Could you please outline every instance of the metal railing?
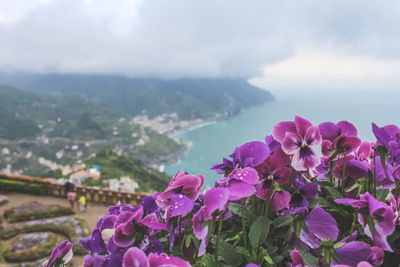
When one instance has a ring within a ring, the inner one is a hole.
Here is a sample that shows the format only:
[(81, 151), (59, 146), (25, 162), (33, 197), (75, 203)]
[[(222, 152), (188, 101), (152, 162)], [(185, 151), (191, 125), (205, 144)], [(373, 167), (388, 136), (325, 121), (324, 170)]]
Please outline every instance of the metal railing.
[[(75, 186), (75, 190), (78, 197), (84, 195), (89, 203), (90, 202), (108, 205), (116, 204), (119, 200), (122, 203), (128, 203), (136, 207), (139, 203), (141, 198), (148, 195), (143, 193), (133, 193), (120, 192), (111, 190), (103, 189), (99, 189), (82, 186)], [(0, 179), (30, 183), (39, 184), (45, 186), (49, 188), (49, 195), (56, 197), (65, 198), (67, 194), (65, 191), (65, 187), (61, 184), (53, 183), (45, 178), (41, 178), (21, 175), (9, 175), (0, 172)]]

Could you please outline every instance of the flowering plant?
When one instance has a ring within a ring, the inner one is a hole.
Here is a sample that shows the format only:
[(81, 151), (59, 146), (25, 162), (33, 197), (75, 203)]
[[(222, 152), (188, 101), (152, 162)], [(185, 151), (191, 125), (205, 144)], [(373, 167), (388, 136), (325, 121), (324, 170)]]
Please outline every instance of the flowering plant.
[[(400, 187), (400, 129), (392, 125), (381, 127), (373, 124), (373, 132), (377, 139), (375, 143), (363, 142), (357, 137), (357, 130), (351, 123), (344, 121), (338, 123), (326, 122), (316, 126), (300, 116), (293, 121), (280, 123), (275, 126), (271, 136), (267, 136), (264, 142), (250, 142), (236, 148), (233, 153), (220, 164), (216, 164), (211, 168), (221, 176), (213, 188), (202, 191), (205, 177), (201, 175), (193, 175), (180, 171), (174, 176), (165, 191), (143, 198), (137, 208), (125, 203), (109, 207), (107, 214), (102, 216), (88, 238), (81, 239), (81, 244), (88, 254), (84, 259), (84, 266), (271, 266), (396, 266), (400, 261), (400, 233), (399, 229)], [(47, 266), (57, 266), (52, 263), (63, 263), (64, 253), (54, 253)]]

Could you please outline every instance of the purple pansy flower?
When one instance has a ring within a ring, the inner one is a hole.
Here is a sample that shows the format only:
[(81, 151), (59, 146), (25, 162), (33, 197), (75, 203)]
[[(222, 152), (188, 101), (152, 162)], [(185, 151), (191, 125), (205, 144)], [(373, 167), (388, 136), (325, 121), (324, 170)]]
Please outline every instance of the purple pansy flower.
[(273, 136), (275, 140), (279, 141), (284, 152), (289, 155), (293, 155), (291, 164), (294, 169), (298, 171), (304, 171), (317, 166), (320, 164), (320, 159), (317, 155), (315, 149), (320, 146), (322, 139), (320, 135), (318, 127), (314, 126), (307, 120), (296, 115), (294, 122), (282, 122), (275, 126), (273, 130)]
[(226, 210), (230, 193), (228, 189), (224, 188), (213, 188), (207, 190), (204, 196), (204, 204), (197, 213), (193, 216), (192, 220), (193, 224), (193, 232), (197, 239), (201, 240), (201, 243), (199, 247), (199, 251), (198, 255), (200, 256), (204, 254), (208, 243), (208, 226), (203, 226), (204, 222), (213, 219), (213, 213), (218, 210), (222, 212)]
[(164, 253), (159, 254), (153, 253), (148, 254), (149, 267), (159, 267), (163, 266), (168, 267), (191, 267), (190, 263), (182, 259), (177, 257), (169, 256), (168, 255)]
[(362, 142), (359, 147), (355, 154), (356, 159), (362, 161), (366, 161), (364, 162), (369, 163), (371, 160), (371, 156), (373, 156), (373, 150), (370, 142)]
[(391, 247), (387, 242), (386, 237), (392, 234), (395, 228), (395, 215), (393, 211), (390, 207), (383, 203), (375, 199), (370, 193), (366, 192), (365, 194), (360, 194), (360, 199), (354, 199), (348, 198), (336, 199), (335, 202), (341, 204), (348, 204), (360, 210), (358, 218), (359, 222), (364, 226), (365, 233), (374, 241), (377, 246), (385, 250), (392, 251)]
[(334, 266), (338, 264), (353, 266), (359, 266), (358, 264), (361, 262), (366, 261), (370, 258), (372, 251), (369, 245), (363, 242), (355, 241), (351, 241), (336, 249), (336, 254), (339, 260), (337, 263), (334, 259), (333, 263), (333, 267)]
[[(72, 243), (67, 240), (64, 240), (64, 241), (57, 245), (53, 250), (49, 259), (42, 265), (48, 267), (57, 266), (60, 264), (65, 264), (69, 262), (72, 258), (73, 254), (72, 249)], [(58, 265), (53, 265), (56, 264)]]
[[(114, 230), (114, 226), (117, 220), (118, 216), (116, 215), (103, 215), (99, 220), (96, 225), (92, 232), (91, 236), (84, 238), (80, 238), (80, 242), (84, 250), (96, 253), (103, 253), (106, 249), (106, 244), (111, 236), (113, 235)], [(119, 205), (109, 207), (109, 211), (111, 210), (113, 214), (121, 214)], [(129, 206), (129, 210), (131, 210)]]
[(298, 250), (293, 250), (292, 252), (291, 250), (290, 257), (292, 262), (290, 266), (293, 267), (301, 267), (305, 266), (304, 260), (302, 255), (301, 254)]
[(326, 239), (331, 239), (333, 242), (337, 239), (339, 231), (337, 224), (334, 218), (330, 214), (320, 207), (316, 206), (308, 215), (305, 220), (305, 224), (308, 228), (308, 232), (304, 230), (301, 230), (300, 235), (300, 239), (310, 247), (315, 249), (321, 246), (321, 240)]
[(90, 255), (86, 255), (83, 260), (83, 267), (94, 267), (95, 265), (94, 266), (95, 262), (94, 257)]
[[(353, 155), (349, 155), (346, 159), (346, 164), (344, 173), (346, 177), (344, 178), (349, 177), (353, 179), (358, 179), (363, 177), (367, 177), (369, 167), (365, 161), (360, 161), (356, 159), (355, 159)], [(335, 166), (333, 170), (333, 176), (338, 179), (341, 179), (343, 175), (343, 169), (345, 162), (345, 158), (341, 158), (336, 161)]]
[(136, 247), (132, 247), (126, 251), (123, 257), (122, 266), (125, 267), (157, 267), (161, 266), (176, 267), (190, 267), (191, 265), (186, 261), (177, 257), (169, 256), (165, 254), (150, 253), (148, 257), (146, 255), (143, 251)]
[(123, 257), (123, 267), (148, 267), (149, 265), (148, 259), (145, 253), (140, 249), (136, 247), (130, 247), (126, 252)]
[(156, 192), (158, 193), (155, 193), (151, 196), (146, 196), (141, 198), (140, 203), (140, 204), (143, 208), (144, 211), (147, 212), (151, 213), (156, 211), (159, 208), (156, 202), (157, 197), (160, 193)]
[(289, 209), (282, 212), (281, 215), (292, 215), (298, 213), (304, 213), (307, 211), (309, 204), (309, 199), (313, 199), (317, 196), (318, 192), (318, 184), (313, 182), (306, 184), (302, 182), (298, 182), (296, 187), (297, 187), (296, 191), (292, 194), (289, 205)]
[(290, 160), (288, 156), (279, 148), (268, 158), (260, 165), (257, 168), (258, 173), (263, 179), (257, 184), (256, 189), (256, 196), (261, 199), (270, 201), (271, 207), (273, 210), (278, 211), (288, 207), (290, 199), (290, 194), (286, 191), (280, 190), (279, 185), (287, 184), (291, 174), (291, 169), (287, 167)]
[(332, 143), (337, 137), (341, 135), (350, 136), (357, 136), (357, 130), (354, 126), (354, 125), (346, 121), (342, 121), (336, 124), (335, 124), (331, 122), (325, 122), (318, 125), (322, 139), (324, 140), (328, 140)]
[(400, 166), (393, 167), (393, 166), (389, 160), (386, 161), (387, 163), (385, 167), (382, 164), (380, 156), (377, 156), (375, 160), (375, 165), (373, 161), (372, 160), (369, 167), (371, 172), (372, 173), (373, 173), (375, 167), (376, 173), (376, 180), (380, 186), (377, 188), (381, 189), (388, 188), (392, 188), (395, 184), (395, 179), (398, 179), (397, 174), (397, 170)]
[(391, 160), (397, 164), (400, 164), (400, 129), (396, 126), (392, 125), (388, 125), (383, 127), (379, 127), (374, 123), (372, 123), (372, 128), (373, 132), (379, 143), (385, 146), (391, 156)]
[(229, 201), (235, 201), (253, 195), (256, 191), (254, 185), (258, 183), (259, 179), (258, 173), (254, 168), (246, 167), (242, 169), (236, 168), (229, 174), (229, 176), (216, 182), (218, 187), (223, 187), (229, 189)]
[(178, 194), (173, 196), (169, 204), (167, 218), (170, 218), (178, 216), (183, 216), (187, 214), (192, 211), (196, 203), (184, 195), (180, 194)]
[(238, 147), (236, 147), (234, 151), (230, 156), (233, 160), (229, 160), (223, 157), (223, 163), (219, 164), (214, 164), (211, 169), (215, 171), (216, 173), (220, 174), (224, 174), (232, 170), (237, 167), (241, 168), (250, 167), (254, 168), (260, 164), (268, 157), (270, 153), (270, 149), (268, 145), (262, 142), (256, 141), (246, 143)]
[(159, 206), (163, 208), (167, 208), (172, 197), (177, 194), (182, 194), (186, 196), (193, 201), (197, 200), (199, 195), (205, 179), (203, 175), (199, 174), (200, 175), (194, 175), (188, 174), (180, 170), (172, 179), (169, 184), (166, 190), (162, 193), (157, 196), (156, 202)]
[(265, 142), (268, 146), (270, 150), (270, 153), (272, 153), (277, 150), (281, 146), (279, 142), (274, 139), (272, 135), (269, 135), (265, 137)]

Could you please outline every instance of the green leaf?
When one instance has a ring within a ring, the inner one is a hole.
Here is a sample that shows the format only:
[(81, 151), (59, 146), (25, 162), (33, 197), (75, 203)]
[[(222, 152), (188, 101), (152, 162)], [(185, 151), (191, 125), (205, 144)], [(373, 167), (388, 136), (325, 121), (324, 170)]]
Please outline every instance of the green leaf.
[(275, 264), (280, 262), (285, 258), (283, 256), (279, 255), (276, 256), (275, 257), (274, 255), (273, 260)]
[(265, 216), (261, 216), (256, 219), (256, 220), (252, 225), (250, 228), (250, 231), (248, 236), (250, 241), (251, 246), (256, 249), (258, 249), (265, 241), (269, 232), (271, 221)]
[(215, 261), (215, 257), (212, 255), (208, 253), (205, 253), (200, 259), (199, 261), (198, 259), (194, 265), (196, 267), (216, 267), (217, 265)]
[(325, 186), (325, 190), (326, 189), (333, 199), (342, 198), (342, 195), (334, 188), (330, 186)]
[(250, 258), (251, 256), (249, 251), (243, 247), (239, 246), (238, 246), (235, 248), (237, 252), (246, 258)]
[(318, 258), (315, 257), (308, 252), (300, 250), (299, 251), (303, 257), (305, 265), (308, 266), (317, 266), (319, 265)]
[(273, 225), (277, 228), (285, 227), (286, 226), (290, 225), (293, 221), (293, 217), (291, 216), (284, 216), (280, 217), (277, 217), (277, 218), (273, 220)]
[(185, 246), (187, 249), (190, 245), (192, 237), (192, 235), (187, 235), (185, 238)]
[(260, 250), (261, 255), (263, 255), (263, 259), (269, 264), (274, 264), (274, 262), (272, 258), (270, 256), (268, 252), (265, 248), (261, 248), (261, 252)]
[(389, 193), (389, 189), (383, 189), (381, 190), (380, 190), (376, 192), (376, 196), (377, 200), (382, 201), (384, 201)]
[(387, 150), (385, 146), (381, 145), (377, 146), (376, 145), (375, 150), (379, 153), (380, 157), (382, 166), (385, 167), (386, 165), (386, 160), (385, 160), (389, 155)]
[(223, 240), (220, 240), (219, 247), (219, 255), (223, 258), (223, 262), (232, 266), (237, 266), (241, 265), (242, 261), (243, 261), (242, 257), (238, 254), (235, 248), (230, 244)]
[[(237, 203), (229, 203), (229, 205), (228, 207), (231, 212), (236, 215), (240, 217), (242, 216), (241, 208), (241, 204)], [(248, 218), (251, 216), (250, 212), (246, 209), (245, 208), (244, 215), (247, 219)]]
[(359, 187), (360, 185), (360, 183), (355, 183), (355, 184), (345, 190), (345, 192), (350, 192)]

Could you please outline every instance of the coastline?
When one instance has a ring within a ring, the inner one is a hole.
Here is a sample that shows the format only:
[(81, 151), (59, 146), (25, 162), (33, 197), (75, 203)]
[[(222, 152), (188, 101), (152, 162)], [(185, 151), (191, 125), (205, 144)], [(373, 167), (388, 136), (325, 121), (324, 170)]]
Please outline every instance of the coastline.
[(167, 134), (168, 137), (175, 138), (179, 136), (180, 135), (185, 134), (193, 130), (201, 128), (206, 126), (211, 125), (220, 121), (223, 120), (222, 118), (220, 119), (204, 120), (201, 122), (196, 124), (196, 123), (187, 127), (182, 128), (178, 130), (173, 131)]

